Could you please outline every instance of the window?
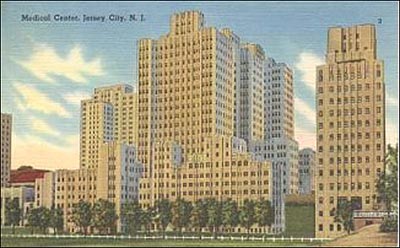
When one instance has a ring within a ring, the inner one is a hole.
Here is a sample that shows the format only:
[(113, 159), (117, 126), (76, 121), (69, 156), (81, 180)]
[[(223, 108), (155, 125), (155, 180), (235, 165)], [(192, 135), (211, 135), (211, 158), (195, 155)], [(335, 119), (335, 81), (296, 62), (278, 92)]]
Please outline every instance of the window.
[(318, 73), (319, 77), (319, 82), (322, 82), (323, 80), (323, 70), (319, 70), (319, 75)]

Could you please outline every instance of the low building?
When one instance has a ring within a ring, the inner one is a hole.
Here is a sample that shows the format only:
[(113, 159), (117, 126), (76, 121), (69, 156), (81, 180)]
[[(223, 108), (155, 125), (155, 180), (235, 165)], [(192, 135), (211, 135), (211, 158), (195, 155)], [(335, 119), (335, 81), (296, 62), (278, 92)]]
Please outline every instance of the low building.
[(38, 178), (43, 178), (45, 173), (50, 171), (48, 170), (36, 169), (31, 166), (24, 165), (15, 170), (11, 170), (10, 185), (14, 187), (24, 186), (29, 187), (34, 187), (35, 185), (35, 180)]
[(265, 141), (251, 143), (249, 148), (255, 156), (263, 161), (270, 161), (272, 174), (272, 203), (275, 211), (274, 232), (279, 233), (285, 231), (285, 195), (290, 194), (298, 194), (298, 143), (294, 139), (286, 138), (276, 138)]
[[(74, 170), (59, 170), (45, 174), (44, 178), (37, 179), (35, 187), (37, 192), (35, 202), (36, 207), (44, 206), (49, 208), (53, 206), (63, 209), (64, 217), (64, 230), (68, 232), (80, 232), (79, 228), (74, 224), (72, 217), (72, 211), (75, 204), (82, 200), (89, 202), (93, 204), (100, 199), (104, 199), (114, 203), (117, 215), (121, 217), (121, 208), (124, 203), (138, 199), (138, 188), (142, 170), (141, 165), (136, 158), (137, 155), (134, 146), (115, 142), (109, 142), (100, 145), (99, 158), (96, 168), (82, 168)], [(124, 223), (118, 217), (117, 226), (117, 232), (124, 232)], [(92, 227), (90, 233), (97, 232)]]
[(310, 148), (304, 148), (306, 149), (302, 149), (299, 153), (299, 193), (302, 194), (309, 194), (313, 192), (314, 192), (314, 180), (315, 158), (315, 151)]
[(1, 226), (7, 225), (5, 215), (6, 217), (6, 204), (11, 201), (18, 198), (19, 206), (22, 210), (22, 214), (20, 223), (20, 227), (26, 224), (26, 220), (27, 214), (32, 207), (33, 207), (34, 197), (34, 189), (31, 187), (22, 186), (18, 187), (15, 187), (1, 188)]

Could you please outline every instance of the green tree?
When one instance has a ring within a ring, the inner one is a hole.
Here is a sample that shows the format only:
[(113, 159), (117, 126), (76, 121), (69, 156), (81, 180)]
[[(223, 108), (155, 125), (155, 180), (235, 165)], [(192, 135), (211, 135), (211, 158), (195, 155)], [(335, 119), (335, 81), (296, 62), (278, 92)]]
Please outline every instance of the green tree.
[(140, 229), (145, 218), (142, 218), (145, 214), (143, 210), (141, 209), (139, 204), (138, 201), (132, 201), (134, 202), (129, 202), (123, 205), (122, 212), (122, 217), (124, 220), (126, 224), (127, 229), (127, 233), (131, 234), (132, 235), (136, 234), (139, 229), (140, 231)]
[(351, 202), (346, 199), (339, 201), (338, 204), (337, 209), (334, 209), (335, 213), (334, 221), (342, 224), (344, 229), (346, 230), (349, 235), (352, 230), (354, 230), (353, 215), (353, 208)]
[(39, 214), (40, 218), (39, 227), (43, 234), (46, 234), (47, 230), (50, 226), (51, 220), (51, 213), (49, 209), (45, 207), (39, 207)]
[(398, 144), (396, 144), (396, 147), (393, 147), (389, 144), (387, 148), (387, 153), (385, 157), (385, 166), (386, 170), (380, 174), (377, 180), (376, 186), (378, 194), (384, 203), (387, 210), (390, 211), (392, 210), (394, 204), (398, 202)]
[(33, 234), (35, 228), (39, 227), (40, 219), (40, 210), (37, 208), (33, 208), (35, 209), (30, 209), (27, 217), (27, 221), (28, 221), (27, 225), (31, 227), (31, 234)]
[(198, 232), (199, 238), (201, 238), (201, 229), (207, 226), (208, 219), (207, 202), (208, 201), (201, 199), (200, 199), (196, 201), (194, 205), (191, 217), (191, 220), (192, 226), (196, 228)]
[(207, 225), (210, 230), (213, 234), (214, 239), (216, 239), (218, 234), (218, 230), (222, 223), (222, 203), (213, 198), (207, 198), (206, 203), (208, 219)]
[(270, 201), (263, 198), (256, 202), (255, 217), (256, 215), (256, 223), (261, 227), (271, 226), (274, 220), (274, 210), (272, 206)]
[(15, 226), (19, 225), (20, 222), (22, 217), (22, 210), (19, 205), (19, 199), (17, 198), (15, 198), (11, 200), (6, 202), (5, 207), (5, 223), (12, 226), (12, 233), (15, 234)]
[(50, 212), (50, 217), (51, 215), (50, 221), (50, 225), (53, 229), (54, 230), (54, 234), (59, 233), (63, 228), (64, 221), (63, 218), (63, 211), (61, 208), (57, 208), (53, 207)]
[(156, 219), (162, 230), (162, 233), (164, 239), (165, 237), (165, 231), (169, 223), (171, 223), (172, 219), (172, 203), (167, 199), (161, 199), (163, 200), (158, 200), (156, 203)]
[(241, 206), (239, 218), (241, 226), (245, 227), (247, 230), (247, 239), (249, 239), (250, 229), (253, 224), (255, 224), (255, 219), (256, 221), (255, 214), (255, 203), (253, 200), (245, 199), (245, 200), (242, 207)]
[(190, 218), (192, 213), (193, 207), (191, 203), (183, 199), (179, 198), (173, 203), (172, 210), (172, 223), (175, 227), (179, 229), (179, 233), (182, 233), (182, 228), (186, 228), (185, 229), (189, 226), (190, 222)]
[(152, 224), (156, 217), (156, 209), (152, 207), (150, 207), (145, 210), (144, 210), (142, 215), (141, 222), (144, 227), (146, 233), (148, 233), (150, 231)]
[(77, 227), (78, 225), (80, 229), (80, 230), (84, 232), (84, 235), (87, 235), (87, 230), (90, 225), (91, 225), (93, 212), (92, 214), (92, 207), (90, 203), (82, 200), (80, 200), (78, 204), (75, 204), (72, 211), (73, 217), (73, 221)]
[(38, 228), (43, 232), (41, 233), (46, 234), (47, 229), (51, 226), (51, 218), (52, 220), (51, 212), (48, 208), (44, 207), (38, 207), (40, 208), (31, 209), (28, 214), (27, 221), (28, 219), (28, 225), (32, 227), (31, 232), (33, 235), (34, 228)]
[(222, 225), (223, 223), (224, 227), (228, 227), (229, 226), (231, 230), (237, 226), (238, 226), (239, 222), (239, 213), (238, 206), (237, 202), (232, 200), (233, 199), (229, 199), (224, 202), (223, 201), (222, 214)]
[(100, 199), (93, 205), (92, 210), (92, 223), (94, 227), (98, 230), (100, 234), (107, 234), (111, 231), (112, 232), (114, 232), (116, 226), (116, 222), (118, 218), (115, 208), (115, 204), (107, 200), (101, 199)]

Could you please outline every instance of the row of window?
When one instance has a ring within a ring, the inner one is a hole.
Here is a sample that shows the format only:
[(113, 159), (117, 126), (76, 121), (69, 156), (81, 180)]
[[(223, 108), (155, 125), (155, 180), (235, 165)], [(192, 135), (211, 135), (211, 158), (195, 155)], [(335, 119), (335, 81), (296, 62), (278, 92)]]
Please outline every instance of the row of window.
[[(354, 164), (356, 163), (356, 159), (355, 157), (351, 157), (351, 159), (349, 162), (349, 157), (343, 157), (343, 159), (342, 161), (342, 157), (337, 157), (336, 160), (336, 162), (338, 165), (343, 163), (344, 164), (350, 164), (348, 163)], [(371, 160), (369, 156), (366, 156), (364, 159), (365, 163), (371, 163)], [(332, 156), (329, 160), (329, 164), (333, 165), (335, 162), (335, 160)], [(361, 157), (357, 157), (357, 163), (363, 163), (363, 158)], [(325, 164), (324, 163), (323, 159), (321, 158), (318, 159), (318, 164), (321, 165)], [(376, 156), (376, 162), (382, 162), (382, 160), (381, 156)]]
[[(333, 183), (329, 183), (329, 185), (327, 184), (329, 190), (331, 191), (338, 190), (338, 191), (345, 190), (363, 190), (363, 189), (367, 190), (371, 189), (370, 183), (368, 182), (364, 183), (364, 187), (363, 188), (363, 183), (359, 182), (357, 184), (355, 183), (343, 183), (343, 189), (342, 187), (342, 183)], [(319, 183), (318, 186), (319, 191), (324, 191), (324, 185), (323, 183)], [(336, 188), (335, 185), (335, 184), (336, 184)]]

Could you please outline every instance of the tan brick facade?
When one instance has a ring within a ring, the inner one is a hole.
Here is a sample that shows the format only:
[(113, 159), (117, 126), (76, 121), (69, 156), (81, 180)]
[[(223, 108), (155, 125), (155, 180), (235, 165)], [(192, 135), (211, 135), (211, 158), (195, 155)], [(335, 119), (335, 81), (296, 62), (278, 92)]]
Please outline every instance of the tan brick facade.
[[(214, 27), (205, 27), (203, 13), (196, 11), (189, 11), (173, 15), (171, 19), (170, 32), (157, 40), (143, 39), (138, 42), (139, 88), (138, 96), (139, 112), (139, 159), (144, 165), (144, 177), (140, 184), (140, 203), (146, 207), (152, 205), (157, 199), (166, 198), (173, 200), (179, 195), (193, 202), (196, 198), (214, 197), (222, 199), (231, 198), (241, 201), (246, 198), (269, 198), (271, 181), (270, 162), (254, 162), (248, 154), (232, 153), (232, 138), (234, 131), (234, 86), (235, 82), (234, 45), (228, 31), (221, 32)], [(174, 166), (172, 149), (173, 143), (181, 148), (183, 160), (181, 164)]]
[(385, 91), (383, 62), (377, 58), (376, 42), (376, 31), (374, 25), (367, 24), (343, 28), (337, 27), (329, 29), (326, 59), (326, 64), (317, 67), (316, 84), (317, 125), (316, 182), (315, 188), (316, 194), (316, 224), (315, 228), (317, 237), (336, 237), (344, 233), (343, 227), (339, 224), (334, 222), (334, 209), (341, 197), (358, 202), (359, 207), (363, 210), (372, 210), (377, 208), (378, 204), (375, 183), (379, 173), (384, 172), (385, 140)]
[(1, 187), (5, 187), (9, 186), (10, 181), (11, 165), (11, 152), (12, 124), (12, 115), (10, 114), (5, 114), (1, 113)]

